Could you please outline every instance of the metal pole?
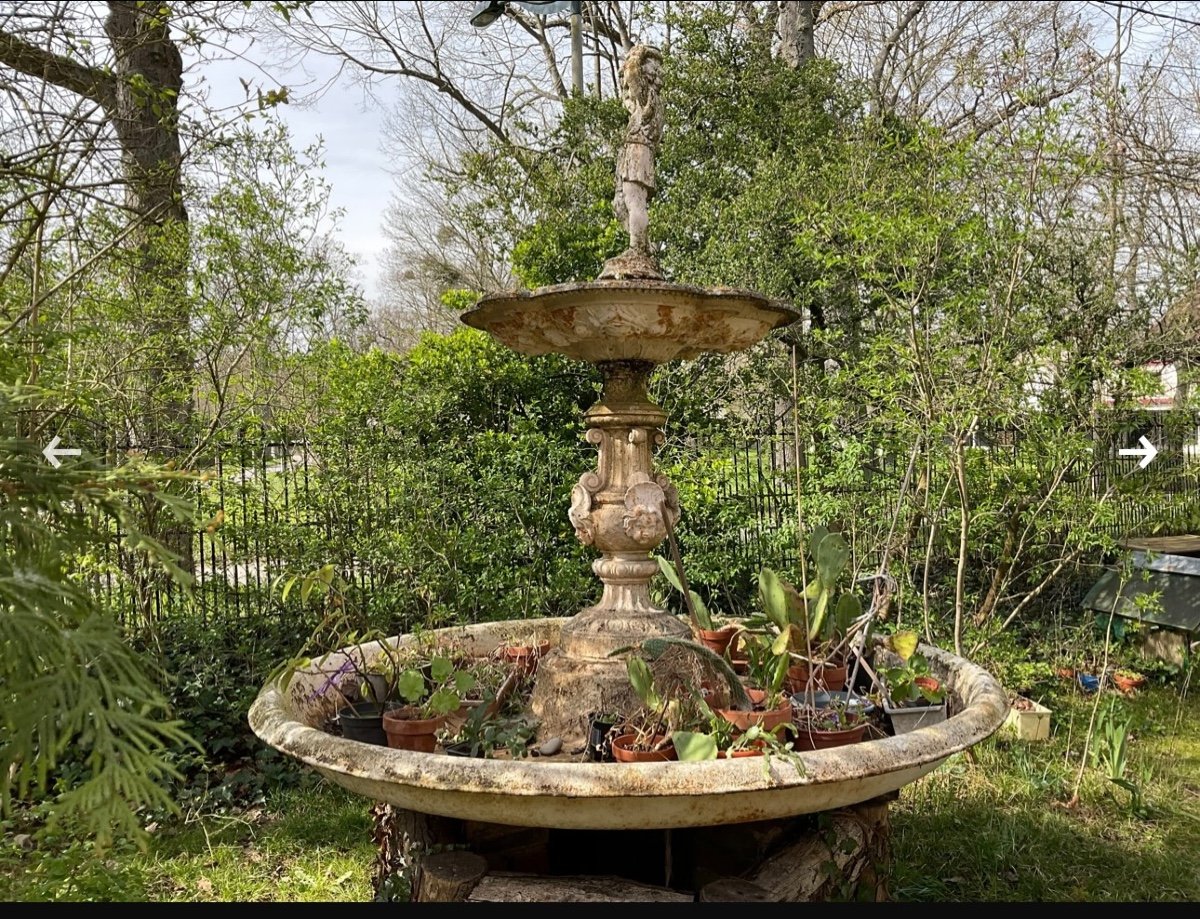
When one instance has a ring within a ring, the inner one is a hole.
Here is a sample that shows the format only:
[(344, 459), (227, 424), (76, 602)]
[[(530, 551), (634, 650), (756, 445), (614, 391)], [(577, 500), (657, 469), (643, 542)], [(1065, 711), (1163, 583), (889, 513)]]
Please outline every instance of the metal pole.
[(570, 29), (572, 58), (572, 75), (573, 93), (578, 96), (583, 94), (584, 89), (583, 66), (582, 11), (582, 0), (573, 0), (571, 7)]

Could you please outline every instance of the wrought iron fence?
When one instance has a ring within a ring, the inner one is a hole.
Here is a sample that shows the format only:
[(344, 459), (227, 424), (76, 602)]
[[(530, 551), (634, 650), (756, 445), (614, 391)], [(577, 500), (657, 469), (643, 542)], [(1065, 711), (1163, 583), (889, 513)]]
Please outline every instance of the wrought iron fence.
[[(366, 607), (381, 589), (404, 578), (381, 557), (362, 558), (363, 535), (387, 533), (406, 508), (406, 479), (390, 472), (398, 450), (413, 450), (384, 438), (356, 443), (314, 444), (302, 438), (240, 439), (213, 453), (209, 480), (195, 486), (203, 523), (191, 537), (191, 566), (196, 582), (186, 601), (195, 614), (211, 619), (247, 619), (283, 613), (271, 589), (279, 578), (322, 563), (334, 563), (348, 583), (352, 601)], [(844, 512), (876, 513), (899, 493), (909, 460), (892, 449), (874, 449), (862, 442), (801, 443), (792, 432), (772, 432), (756, 436), (671, 438), (663, 454), (664, 463), (695, 463), (701, 460), (717, 467), (710, 521), (695, 513), (694, 540), (712, 539), (747, 567), (767, 563), (790, 569), (796, 564), (794, 540), (782, 538), (797, 518), (797, 494), (837, 501)], [(1063, 486), (1082, 498), (1113, 492), (1111, 517), (1104, 525), (1115, 538), (1183, 530), (1194, 525), (1198, 504), (1197, 464), (1185, 461), (1186, 436), (1170, 436), (1160, 419), (1142, 419), (1096, 439), (1095, 460), (1066, 475)], [(110, 526), (89, 573), (96, 588), (130, 625), (172, 614), (185, 598), (175, 585), (141, 576), (116, 527)], [(1017, 431), (983, 433), (965, 448), (971, 465), (984, 476), (1009, 474), (1018, 463), (1039, 461)], [(590, 448), (581, 446), (577, 461), (542, 471), (545, 512), (565, 518), (565, 495), (576, 475), (594, 461)], [(1141, 478), (1134, 474), (1136, 460), (1118, 457), (1118, 449), (1136, 442), (1144, 432), (1163, 452)], [(856, 451), (847, 479), (830, 484), (820, 472), (852, 446)], [(536, 557), (562, 551), (561, 542), (541, 544), (528, 552), (529, 564), (545, 574), (553, 559)], [(470, 486), (462, 479), (420, 483), (424, 493), (435, 495)], [(737, 507), (737, 513), (720, 516), (720, 508)], [(418, 457), (407, 468), (421, 470)]]

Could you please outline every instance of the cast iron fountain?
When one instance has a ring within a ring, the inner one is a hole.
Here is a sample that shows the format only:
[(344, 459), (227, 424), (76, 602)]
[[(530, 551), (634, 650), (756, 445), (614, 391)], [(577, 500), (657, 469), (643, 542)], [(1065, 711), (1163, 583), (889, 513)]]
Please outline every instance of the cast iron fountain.
[[(609, 653), (654, 636), (686, 636), (689, 626), (653, 603), (648, 586), (658, 569), (651, 555), (682, 515), (675, 489), (653, 466), (666, 415), (648, 396), (647, 383), (656, 365), (709, 353), (743, 351), (799, 317), (791, 309), (752, 292), (682, 286), (664, 280), (647, 239), (648, 206), (654, 192), (654, 157), (662, 128), (658, 52), (640, 45), (631, 51), (621, 75), (630, 125), (618, 160), (615, 210), (629, 230), (630, 249), (608, 262), (598, 280), (484, 297), (462, 320), (525, 355), (556, 353), (597, 365), (605, 383), (601, 400), (587, 412), (587, 440), (599, 448), (599, 465), (575, 485), (568, 515), (580, 540), (601, 552), (593, 568), (604, 586), (600, 601), (567, 620), (532, 620), (521, 625), (555, 647), (540, 665), (530, 705), (542, 735), (566, 738), (566, 751), (580, 746), (589, 711), (619, 709), (630, 696), (624, 663)], [(1003, 691), (990, 675), (966, 661), (931, 648), (923, 649), (950, 692), (954, 714), (943, 723), (900, 736), (803, 754), (804, 767), (744, 759), (669, 764), (612, 764), (585, 762), (567, 755), (526, 760), (467, 759), (364, 745), (321, 731), (301, 702), (329, 668), (350, 653), (371, 654), (372, 646), (338, 650), (296, 676), (291, 686), (266, 685), (249, 713), (257, 736), (351, 790), (408, 811), (500, 825), (568, 829), (658, 829), (729, 825), (801, 815), (853, 805), (896, 791), (997, 730), (1008, 709)], [(479, 654), (491, 653), (502, 642), (503, 622), (443, 631)], [(397, 636), (395, 645), (408, 645), (412, 637)]]

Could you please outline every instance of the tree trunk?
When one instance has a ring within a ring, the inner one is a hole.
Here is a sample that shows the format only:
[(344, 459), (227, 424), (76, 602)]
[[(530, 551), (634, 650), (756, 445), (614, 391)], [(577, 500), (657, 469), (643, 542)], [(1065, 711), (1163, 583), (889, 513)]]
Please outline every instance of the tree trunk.
[[(186, 279), (190, 262), (188, 247), (188, 216), (182, 193), (182, 155), (179, 131), (179, 100), (183, 85), (183, 57), (171, 37), (168, 6), (127, 0), (108, 3), (109, 14), (103, 26), (113, 49), (113, 87), (108, 113), (120, 144), (128, 205), (140, 224), (128, 287), (142, 325), (139, 332), (151, 356), (143, 378), (134, 382), (143, 393), (137, 418), (131, 419), (136, 448), (158, 461), (178, 463), (189, 455), (194, 441), (194, 360), (191, 342), (191, 311)], [(192, 571), (192, 528), (174, 519), (155, 502), (146, 504), (148, 531), (177, 555), (184, 570)], [(157, 577), (150, 577), (144, 591), (151, 593), (157, 589)]]
[[(181, 191), (182, 154), (179, 132), (179, 101), (183, 83), (183, 60), (170, 32), (171, 7), (166, 3), (109, 2), (104, 28), (112, 50), (112, 68), (82, 64), (76, 59), (27, 42), (21, 33), (0, 30), (0, 64), (100, 104), (117, 134), (128, 207), (136, 222), (135, 249), (129, 263), (128, 286), (133, 302), (130, 314), (138, 317), (139, 326), (128, 332), (149, 357), (149, 367), (133, 382), (142, 392), (139, 411), (129, 420), (137, 448), (158, 461), (177, 462), (188, 456), (193, 442), (194, 362), (191, 345), (191, 312), (186, 280), (189, 265), (187, 213)], [(148, 531), (180, 556), (183, 568), (191, 568), (191, 529), (164, 515), (146, 521)]]
[(823, 0), (797, 0), (781, 4), (778, 22), (781, 43), (780, 54), (786, 63), (794, 69), (798, 69), (816, 57), (815, 42), (815, 33), (820, 9), (824, 4)]
[(182, 195), (178, 100), (182, 89), (182, 55), (171, 39), (167, 15), (158, 15), (162, 7), (135, 2), (110, 2), (105, 28), (114, 52), (114, 86), (110, 114), (121, 148), (129, 208), (141, 222), (135, 270), (130, 288), (140, 314), (146, 317), (146, 338), (155, 344), (156, 358), (148, 372), (143, 416), (136, 425), (139, 448), (164, 459), (178, 459), (190, 450), (193, 407), (193, 358), (189, 340), (191, 313), (186, 284), (188, 264), (187, 213)]
[(478, 855), (464, 851), (452, 851), (428, 855), (420, 861), (416, 874), (412, 902), (463, 902), (473, 892), (488, 870), (487, 860)]

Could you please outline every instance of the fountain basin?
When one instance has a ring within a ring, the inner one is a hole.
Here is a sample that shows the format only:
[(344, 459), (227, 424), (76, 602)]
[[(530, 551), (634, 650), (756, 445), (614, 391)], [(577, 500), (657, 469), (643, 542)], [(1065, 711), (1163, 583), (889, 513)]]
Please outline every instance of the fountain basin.
[(753, 346), (774, 329), (794, 322), (800, 315), (789, 308), (753, 292), (722, 288), (710, 289), (646, 280), (628, 281), (612, 280), (558, 285), (529, 292), (489, 295), (460, 317), (464, 324), (489, 332), (509, 348), (527, 355), (557, 353), (588, 362), (639, 361), (656, 364), (693, 359), (705, 352), (733, 353)]
[[(985, 739), (1001, 727), (1009, 708), (1001, 685), (981, 667), (937, 649), (922, 647), (934, 672), (944, 680), (954, 714), (944, 722), (899, 736), (802, 754), (803, 775), (787, 759), (740, 758), (697, 763), (612, 764), (579, 762), (565, 753), (553, 758), (520, 760), (476, 759), (404, 751), (347, 740), (316, 728), (303, 700), (323, 679), (316, 668), (334, 666), (354, 648), (336, 651), (297, 674), (289, 690), (271, 682), (262, 689), (249, 713), (250, 726), (261, 740), (315, 769), (331, 781), (365, 797), (416, 812), (504, 825), (572, 829), (661, 829), (721, 825), (787, 817), (850, 806), (896, 790), (933, 770), (950, 756)], [(437, 637), (455, 640), (472, 653), (489, 654), (498, 646), (511, 623), (498, 622), (436, 631)], [(555, 643), (565, 619), (524, 620), (523, 629)], [(404, 647), (412, 638), (401, 635), (393, 642)], [(368, 657), (378, 644), (359, 647)]]

